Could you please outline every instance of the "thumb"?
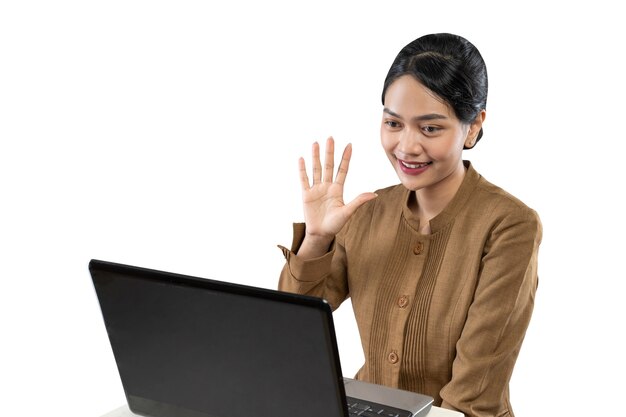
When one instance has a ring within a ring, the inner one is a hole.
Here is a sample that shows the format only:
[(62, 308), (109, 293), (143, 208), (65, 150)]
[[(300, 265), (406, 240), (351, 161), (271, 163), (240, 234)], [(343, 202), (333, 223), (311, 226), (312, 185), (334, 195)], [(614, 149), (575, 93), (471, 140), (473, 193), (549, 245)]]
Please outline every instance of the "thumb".
[(375, 199), (378, 195), (376, 193), (369, 192), (363, 193), (359, 195), (350, 202), (344, 206), (350, 216), (356, 211), (356, 209), (368, 201)]

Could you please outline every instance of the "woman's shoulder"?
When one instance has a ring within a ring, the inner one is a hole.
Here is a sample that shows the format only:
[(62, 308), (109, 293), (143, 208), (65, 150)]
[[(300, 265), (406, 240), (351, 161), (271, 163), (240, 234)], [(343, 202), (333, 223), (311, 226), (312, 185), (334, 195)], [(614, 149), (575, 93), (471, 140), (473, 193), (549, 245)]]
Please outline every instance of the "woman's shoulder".
[(481, 217), (490, 223), (500, 224), (501, 226), (517, 224), (524, 224), (526, 228), (539, 236), (542, 234), (542, 226), (539, 214), (522, 200), (503, 188), (492, 183), (481, 176), (471, 197), (473, 207), (472, 211), (481, 213)]
[(376, 190), (375, 192), (379, 197), (383, 197), (383, 200), (388, 201), (386, 200), (393, 199), (402, 199), (407, 195), (408, 191), (402, 184), (397, 184), (389, 186)]
[(378, 189), (374, 192), (379, 196), (367, 203), (371, 203), (370, 207), (371, 211), (376, 210), (376, 212), (384, 211), (390, 209), (397, 212), (407, 200), (409, 195), (409, 190), (401, 184), (396, 184), (384, 188)]
[(503, 188), (492, 183), (481, 176), (480, 177), (473, 194), (476, 200), (481, 202), (485, 205), (493, 207), (493, 209), (500, 209), (506, 212), (515, 211), (519, 212), (532, 213), (536, 215), (536, 211), (519, 198)]
[(408, 197), (408, 190), (400, 184), (396, 184), (384, 188), (376, 189), (377, 198), (369, 201), (358, 208), (352, 217), (349, 223), (360, 225), (363, 223), (370, 223), (373, 221), (386, 221), (391, 214), (392, 218), (396, 214), (401, 212), (402, 205)]

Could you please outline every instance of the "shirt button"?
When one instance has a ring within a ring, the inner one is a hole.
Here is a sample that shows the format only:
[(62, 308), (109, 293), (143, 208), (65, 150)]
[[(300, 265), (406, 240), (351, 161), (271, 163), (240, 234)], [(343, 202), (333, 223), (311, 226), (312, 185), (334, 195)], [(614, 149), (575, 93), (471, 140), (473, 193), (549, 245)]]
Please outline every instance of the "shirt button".
[(399, 358), (399, 357), (396, 351), (394, 350), (395, 351), (391, 351), (388, 356), (388, 361), (393, 364), (395, 364), (398, 362)]
[(398, 306), (401, 308), (405, 308), (407, 307), (409, 303), (409, 299), (408, 296), (404, 295), (402, 295), (398, 300)]
[(418, 242), (414, 247), (413, 249), (413, 253), (416, 255), (420, 255), (423, 251), (424, 247), (424, 245), (422, 242)]

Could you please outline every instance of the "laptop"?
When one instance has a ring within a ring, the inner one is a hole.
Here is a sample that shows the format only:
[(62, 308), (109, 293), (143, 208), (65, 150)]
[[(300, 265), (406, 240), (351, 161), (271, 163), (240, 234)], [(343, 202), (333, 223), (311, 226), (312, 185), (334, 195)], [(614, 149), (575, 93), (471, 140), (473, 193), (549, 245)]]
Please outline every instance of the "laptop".
[(135, 414), (150, 417), (345, 417), (354, 416), (421, 417), (428, 413), (433, 401), (432, 397), (343, 377), (340, 362), (331, 309), (326, 301), (319, 298), (103, 261), (93, 259), (88, 265), (129, 408)]

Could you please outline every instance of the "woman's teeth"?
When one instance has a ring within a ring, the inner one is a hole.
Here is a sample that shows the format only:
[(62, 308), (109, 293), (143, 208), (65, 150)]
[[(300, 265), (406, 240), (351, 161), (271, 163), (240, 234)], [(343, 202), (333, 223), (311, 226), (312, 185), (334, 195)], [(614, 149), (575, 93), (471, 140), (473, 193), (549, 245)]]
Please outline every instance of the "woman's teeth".
[(404, 166), (411, 169), (415, 169), (424, 167), (432, 163), (433, 162), (417, 163), (409, 163), (404, 161), (400, 161)]

